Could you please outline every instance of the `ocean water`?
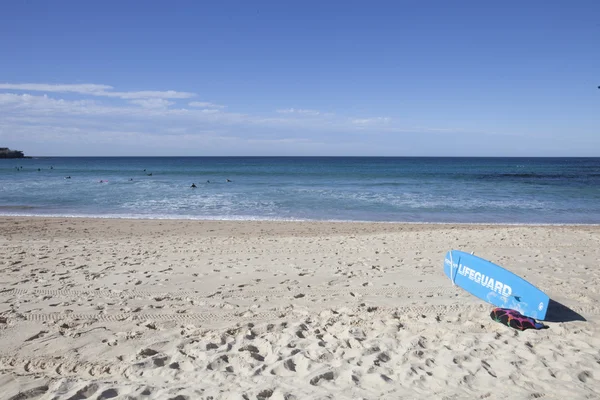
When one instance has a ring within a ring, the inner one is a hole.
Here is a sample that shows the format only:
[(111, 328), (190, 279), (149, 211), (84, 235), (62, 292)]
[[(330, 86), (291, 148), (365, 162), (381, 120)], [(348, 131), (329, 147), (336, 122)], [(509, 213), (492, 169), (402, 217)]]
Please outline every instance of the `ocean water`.
[[(0, 215), (209, 219), (232, 220), (314, 220), (359, 221), (546, 224), (600, 224), (600, 158), (458, 158), (382, 157), (54, 157), (0, 160)], [(193, 182), (198, 188), (189, 188)]]

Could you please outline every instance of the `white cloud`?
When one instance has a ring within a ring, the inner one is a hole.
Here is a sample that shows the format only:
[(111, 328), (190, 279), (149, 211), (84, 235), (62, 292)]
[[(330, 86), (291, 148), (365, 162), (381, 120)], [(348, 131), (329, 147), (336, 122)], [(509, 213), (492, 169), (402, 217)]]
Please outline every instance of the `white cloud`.
[[(23, 120), (72, 117), (77, 119), (76, 123), (80, 126), (85, 123), (108, 123), (109, 119), (118, 120), (120, 126), (128, 122), (146, 124), (164, 123), (169, 125), (178, 124), (196, 127), (201, 126), (205, 129), (229, 126), (262, 127), (272, 129), (297, 129), (336, 132), (358, 132), (375, 126), (379, 133), (390, 131), (398, 131), (399, 127), (388, 124), (389, 118), (352, 119), (327, 113), (319, 113), (318, 117), (304, 118), (298, 116), (314, 116), (315, 110), (294, 109), (293, 113), (284, 112), (275, 117), (227, 112), (217, 108), (183, 108), (175, 107), (172, 101), (157, 98), (129, 100), (126, 104), (107, 104), (89, 99), (75, 100), (56, 99), (46, 95), (0, 93), (0, 114), (7, 118), (14, 117)], [(151, 118), (155, 122), (148, 122)]]
[[(17, 144), (21, 141), (39, 147), (35, 150), (41, 154), (46, 151), (42, 143), (54, 143), (55, 148), (60, 149), (59, 143), (73, 147), (80, 144), (96, 140), (100, 143), (119, 143), (128, 145), (143, 140), (158, 149), (161, 138), (170, 143), (175, 137), (188, 144), (210, 141), (221, 144), (211, 150), (204, 149), (208, 154), (221, 151), (225, 140), (232, 141), (228, 149), (239, 145), (242, 153), (244, 146), (256, 146), (256, 153), (271, 148), (284, 148), (292, 154), (298, 146), (324, 151), (315, 143), (339, 143), (341, 137), (345, 143), (358, 143), (369, 134), (398, 133), (404, 131), (388, 117), (361, 118), (299, 108), (280, 109), (276, 112), (247, 114), (228, 112), (225, 106), (207, 102), (185, 102), (190, 108), (184, 108), (169, 97), (175, 92), (112, 92), (112, 87), (107, 85), (91, 85), (0, 84), (0, 136)], [(67, 99), (59, 99), (61, 93), (75, 93)], [(108, 97), (119, 96), (127, 101), (111, 101)], [(15, 93), (11, 90), (30, 90), (32, 93)], [(187, 145), (180, 145), (182, 153), (189, 150)], [(167, 97), (152, 97), (151, 93), (158, 93)], [(242, 140), (236, 137), (241, 131)], [(46, 94), (42, 92), (48, 89), (51, 93)], [(403, 130), (410, 133), (416, 130)]]
[(42, 84), (28, 83), (20, 84), (0, 83), (0, 89), (10, 90), (31, 91), (56, 92), (71, 92), (83, 94), (101, 93), (114, 88), (108, 85), (90, 84)]
[(225, 108), (227, 106), (212, 103), (210, 102), (191, 102), (187, 104), (191, 107), (202, 108), (221, 109)]
[[(406, 143), (414, 143), (411, 154), (445, 154), (446, 147), (456, 148), (456, 136), (469, 143), (484, 135), (499, 146), (500, 151), (489, 145), (489, 154), (511, 154), (511, 149), (502, 147), (510, 133), (489, 131), (480, 126), (457, 128), (420, 126), (421, 121), (414, 121), (412, 126), (402, 126), (398, 120), (387, 117), (370, 117), (336, 114), (311, 109), (289, 108), (244, 114), (232, 112), (225, 106), (209, 102), (184, 100), (176, 103), (175, 99), (188, 99), (196, 95), (190, 92), (164, 91), (117, 91), (110, 85), (90, 84), (0, 83), (0, 139), (29, 154), (86, 155), (103, 155), (195, 154), (199, 151), (206, 155), (263, 154), (279, 155), (286, 154), (392, 154)], [(578, 143), (565, 145), (574, 154), (587, 155), (590, 149), (598, 148), (596, 139), (582, 138)], [(533, 147), (541, 138), (553, 137), (540, 129), (521, 133), (522, 138), (530, 138)], [(547, 150), (557, 154), (562, 150), (554, 139)], [(379, 135), (377, 140), (373, 140), (373, 135)], [(557, 130), (553, 135), (560, 138)]]
[(76, 116), (85, 117), (87, 121), (99, 120), (108, 117), (132, 120), (139, 120), (139, 118), (151, 118), (192, 123), (201, 122), (226, 125), (248, 123), (257, 118), (237, 113), (227, 113), (217, 109), (198, 109), (168, 108), (174, 103), (163, 99), (136, 99), (130, 100), (128, 105), (105, 104), (91, 100), (73, 100), (55, 99), (46, 95), (37, 96), (28, 94), (0, 93), (0, 114), (7, 117), (16, 116), (23, 118), (37, 118), (53, 116)]
[(292, 144), (309, 143), (322, 144), (311, 139), (305, 138), (299, 138), (292, 137), (288, 138), (284, 138), (266, 139), (262, 138), (254, 139), (247, 139), (248, 143), (265, 144)]
[(294, 114), (313, 115), (321, 115), (320, 111), (308, 109), (301, 109), (289, 108), (287, 109), (280, 109), (276, 110), (278, 113), (283, 114)]
[(29, 91), (51, 92), (64, 93), (75, 93), (96, 96), (109, 97), (125, 99), (140, 99), (151, 98), (174, 99), (181, 99), (195, 97), (194, 93), (187, 92), (167, 91), (144, 91), (116, 92), (112, 91), (113, 87), (108, 85), (90, 84), (44, 84), (26, 83), (20, 84), (0, 83), (0, 89), (8, 90)]
[(377, 124), (386, 124), (390, 122), (392, 120), (388, 117), (374, 117), (374, 118), (352, 119), (351, 120), (352, 123), (356, 125), (361, 125), (361, 126)]
[(10, 115), (9, 112), (16, 113), (20, 115), (40, 116), (41, 115), (80, 115), (92, 118), (95, 116), (107, 116), (132, 115), (145, 113), (156, 112), (155, 110), (130, 107), (121, 107), (107, 106), (92, 100), (72, 100), (56, 99), (52, 98), (47, 95), (38, 96), (27, 94), (0, 93), (0, 114)]
[(116, 97), (124, 99), (149, 98), (179, 99), (183, 99), (193, 97), (196, 95), (194, 93), (186, 92), (178, 92), (170, 90), (168, 91), (148, 91), (126, 92), (112, 92), (92, 93), (97, 96)]
[(175, 104), (174, 102), (163, 99), (157, 98), (150, 98), (148, 99), (140, 99), (130, 100), (129, 103), (135, 104), (145, 108), (155, 109), (166, 108), (171, 105)]
[(0, 93), (0, 106), (12, 106), (13, 109), (20, 110), (36, 110), (42, 112), (67, 112), (76, 109), (82, 110), (95, 105), (96, 103), (91, 100), (84, 100), (68, 101), (60, 99), (55, 99), (51, 98), (46, 95), (40, 96), (36, 96), (28, 94), (21, 95), (9, 93)]

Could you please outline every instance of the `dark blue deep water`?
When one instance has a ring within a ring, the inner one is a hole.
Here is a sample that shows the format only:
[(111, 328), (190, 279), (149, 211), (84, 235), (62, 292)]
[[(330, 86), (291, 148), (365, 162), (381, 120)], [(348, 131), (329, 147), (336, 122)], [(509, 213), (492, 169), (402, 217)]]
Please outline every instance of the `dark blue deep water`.
[[(444, 158), (340, 157), (70, 157), (0, 160), (0, 215), (72, 216), (249, 220), (332, 220), (355, 221), (496, 223), (571, 223), (600, 224), (600, 158)], [(189, 188), (192, 183), (197, 185), (196, 189)]]

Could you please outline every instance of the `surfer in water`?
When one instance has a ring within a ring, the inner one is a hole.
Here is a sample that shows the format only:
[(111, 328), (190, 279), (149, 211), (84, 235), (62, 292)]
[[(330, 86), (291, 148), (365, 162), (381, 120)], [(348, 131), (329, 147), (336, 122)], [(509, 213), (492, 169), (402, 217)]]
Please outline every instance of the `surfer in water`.
[(233, 182), (229, 179), (226, 179), (226, 182)]
[(194, 184), (196, 183), (192, 183), (191, 188), (195, 188), (198, 187)]

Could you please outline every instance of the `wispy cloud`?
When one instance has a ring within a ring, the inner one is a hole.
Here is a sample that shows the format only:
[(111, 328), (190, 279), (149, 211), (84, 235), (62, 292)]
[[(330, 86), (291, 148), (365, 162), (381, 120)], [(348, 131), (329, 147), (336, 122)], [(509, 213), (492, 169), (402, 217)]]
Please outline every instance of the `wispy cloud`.
[(87, 108), (97, 106), (94, 101), (85, 99), (81, 100), (68, 101), (61, 99), (54, 99), (46, 95), (38, 96), (28, 94), (0, 93), (0, 105), (6, 107), (10, 107), (14, 110), (24, 111), (29, 110), (46, 113), (49, 112), (60, 113), (69, 112), (73, 110), (83, 110)]
[(212, 103), (210, 102), (201, 102), (193, 101), (195, 102), (190, 102), (187, 104), (191, 107), (199, 108), (212, 109), (221, 109), (226, 108), (226, 106)]
[(63, 92), (61, 93), (71, 92), (84, 94), (88, 94), (104, 92), (113, 89), (112, 86), (99, 84), (56, 84), (22, 83), (18, 84), (6, 83), (0, 83), (0, 89), (10, 90), (29, 91), (56, 92)]
[(392, 120), (388, 117), (377, 117), (373, 118), (351, 119), (352, 124), (363, 126), (378, 124), (386, 124), (390, 122)]
[(0, 89), (22, 91), (34, 91), (50, 93), (76, 93), (86, 95), (127, 99), (145, 99), (150, 98), (173, 99), (182, 99), (194, 97), (197, 94), (189, 92), (180, 92), (171, 90), (165, 91), (131, 91), (123, 92), (113, 91), (113, 86), (98, 84), (49, 84), (27, 83), (16, 84), (6, 83), (0, 83)]
[(163, 127), (179, 125), (205, 129), (211, 129), (216, 126), (246, 126), (258, 120), (256, 117), (239, 113), (222, 112), (218, 109), (189, 109), (173, 107), (170, 101), (162, 99), (135, 99), (123, 104), (107, 104), (92, 100), (72, 100), (56, 99), (44, 94), (39, 96), (28, 94), (0, 93), (0, 115), (6, 118), (17, 119), (28, 122), (60, 118), (63, 122), (69, 120), (77, 126), (94, 122), (105, 126), (116, 125), (122, 126), (127, 123), (138, 123), (147, 126), (158, 126)]
[(128, 121), (143, 121), (146, 125), (150, 119), (167, 122), (172, 125), (177, 124), (196, 126), (201, 123), (204, 129), (212, 129), (217, 126), (263, 127), (267, 129), (294, 129), (337, 132), (363, 132), (369, 128), (376, 128), (378, 133), (399, 129), (391, 124), (389, 118), (379, 117), (358, 119), (340, 116), (330, 113), (323, 113), (315, 110), (299, 109), (284, 110), (276, 116), (227, 112), (221, 108), (185, 108), (177, 107), (175, 102), (161, 98), (132, 99), (123, 104), (105, 103), (91, 99), (69, 100), (54, 98), (46, 94), (41, 95), (8, 93), (0, 93), (0, 113), (7, 117), (17, 117), (29, 120), (52, 117), (71, 116), (78, 118), (76, 123), (80, 125), (85, 121), (109, 124), (109, 118), (118, 119), (121, 126)]
[(307, 109), (286, 108), (288, 109), (280, 109), (276, 110), (278, 112), (276, 113), (285, 114), (294, 114), (307, 115), (311, 115), (315, 116), (321, 114), (321, 112), (317, 110)]
[(129, 103), (138, 105), (145, 108), (154, 109), (161, 109), (169, 107), (171, 105), (176, 104), (173, 102), (168, 100), (157, 98), (150, 98), (146, 99), (140, 99), (130, 100)]
[[(431, 130), (403, 128), (390, 117), (341, 115), (307, 108), (284, 108), (269, 112), (243, 113), (230, 111), (226, 106), (206, 101), (194, 101), (178, 102), (177, 99), (191, 97), (191, 92), (155, 91), (121, 92), (113, 91), (113, 86), (89, 84), (57, 85), (51, 84), (6, 84), (0, 86), (0, 137), (9, 144), (15, 143), (15, 147), (36, 146), (37, 153), (79, 154), (75, 146), (85, 146), (89, 143), (103, 143), (106, 147), (89, 149), (84, 151), (109, 154), (116, 151), (109, 144), (118, 144), (122, 153), (140, 154), (150, 151), (160, 152), (169, 147), (182, 154), (192, 154), (200, 146), (204, 154), (228, 153), (237, 147), (237, 153), (244, 154), (253, 146), (255, 154), (295, 154), (300, 151), (309, 154), (349, 152), (354, 146), (361, 151), (374, 142), (372, 136), (393, 133), (411, 134), (417, 131), (426, 132)], [(61, 98), (61, 93), (69, 93), (65, 98)], [(340, 147), (341, 142), (350, 147)], [(115, 102), (114, 97), (124, 100)]]

